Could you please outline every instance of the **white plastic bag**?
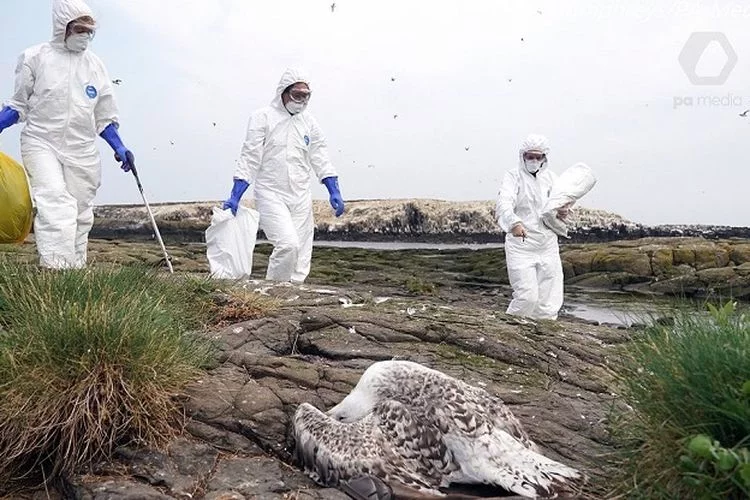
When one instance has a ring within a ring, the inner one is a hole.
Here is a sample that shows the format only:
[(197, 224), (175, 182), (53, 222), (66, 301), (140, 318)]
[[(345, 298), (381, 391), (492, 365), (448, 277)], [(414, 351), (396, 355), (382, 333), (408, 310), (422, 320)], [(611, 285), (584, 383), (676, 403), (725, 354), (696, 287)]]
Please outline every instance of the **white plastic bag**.
[(560, 236), (568, 237), (568, 232), (566, 223), (557, 218), (557, 210), (567, 205), (570, 207), (593, 188), (597, 180), (590, 167), (583, 163), (576, 163), (559, 175), (554, 184), (551, 191), (550, 196), (543, 209), (542, 214), (542, 221), (547, 227)]
[(223, 210), (218, 207), (214, 207), (210, 225), (206, 231), (207, 256), (209, 262), (211, 278), (219, 279), (237, 279), (251, 276), (253, 253), (257, 235), (259, 222), (259, 213), (255, 210), (240, 206), (235, 217), (229, 209)]

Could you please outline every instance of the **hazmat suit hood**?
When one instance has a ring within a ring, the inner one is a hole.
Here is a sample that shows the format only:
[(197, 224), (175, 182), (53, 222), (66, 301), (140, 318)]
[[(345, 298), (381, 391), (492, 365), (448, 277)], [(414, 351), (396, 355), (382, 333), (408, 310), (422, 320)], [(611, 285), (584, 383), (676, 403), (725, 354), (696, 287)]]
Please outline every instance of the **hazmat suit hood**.
[(84, 16), (88, 16), (95, 19), (94, 14), (90, 7), (82, 0), (53, 0), (52, 10), (53, 32), (53, 43), (60, 44), (64, 44), (67, 26), (71, 21)]
[(284, 107), (281, 96), (285, 89), (296, 83), (304, 83), (310, 86), (309, 79), (303, 70), (292, 68), (288, 68), (283, 74), (278, 84), (276, 91), (276, 95), (273, 101), (274, 104), (284, 109)]
[[(530, 151), (535, 151), (543, 153), (544, 155), (548, 155), (550, 149), (548, 140), (545, 136), (538, 134), (530, 134), (521, 144), (519, 151), (519, 169), (523, 174), (532, 175), (526, 169), (525, 163), (523, 158), (524, 154)], [(548, 161), (545, 161), (541, 168), (537, 172), (537, 174), (544, 171), (548, 168)]]

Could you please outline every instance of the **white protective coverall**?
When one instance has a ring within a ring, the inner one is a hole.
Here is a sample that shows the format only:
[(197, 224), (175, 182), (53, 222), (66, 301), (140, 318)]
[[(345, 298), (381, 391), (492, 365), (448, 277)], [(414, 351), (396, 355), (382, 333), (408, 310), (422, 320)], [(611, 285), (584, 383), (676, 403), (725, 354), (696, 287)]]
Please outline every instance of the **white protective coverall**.
[[(506, 312), (510, 314), (537, 319), (556, 319), (563, 302), (563, 272), (558, 246), (557, 235), (543, 224), (541, 219), (542, 211), (548, 199), (556, 177), (549, 169), (546, 162), (535, 176), (526, 171), (523, 156), (527, 151), (538, 151), (547, 154), (549, 150), (548, 142), (543, 136), (530, 135), (523, 143), (519, 152), (519, 164), (517, 168), (506, 172), (500, 188), (496, 209), (499, 225), (506, 234), (505, 241), (506, 262), (510, 283), (513, 289), (513, 298)], [(512, 227), (521, 222), (527, 233), (525, 239), (511, 235)]]
[(110, 124), (117, 122), (117, 108), (110, 79), (103, 63), (89, 48), (79, 53), (68, 50), (65, 45), (66, 28), (69, 22), (83, 16), (93, 17), (93, 11), (81, 0), (53, 0), (53, 40), (24, 50), (18, 61), (14, 95), (6, 104), (16, 110), (26, 124), (21, 135), (21, 151), (24, 165), (28, 173), (33, 198), (37, 211), (34, 223), (34, 232), (41, 266), (55, 268), (83, 267), (86, 263), (88, 234), (93, 224), (93, 200), (100, 184), (101, 170), (100, 158), (95, 142), (97, 135)]
[(316, 120), (306, 111), (293, 115), (285, 109), (281, 96), (286, 88), (298, 82), (309, 83), (307, 78), (299, 70), (287, 69), (282, 76), (271, 104), (252, 114), (234, 178), (245, 180), (253, 185), (257, 209), (260, 216), (259, 225), (274, 247), (270, 257), (266, 276), (268, 280), (303, 282), (309, 273), (311, 264), (314, 227), (310, 181), (313, 173), (320, 182), (324, 178), (338, 176), (330, 161), (325, 140)]

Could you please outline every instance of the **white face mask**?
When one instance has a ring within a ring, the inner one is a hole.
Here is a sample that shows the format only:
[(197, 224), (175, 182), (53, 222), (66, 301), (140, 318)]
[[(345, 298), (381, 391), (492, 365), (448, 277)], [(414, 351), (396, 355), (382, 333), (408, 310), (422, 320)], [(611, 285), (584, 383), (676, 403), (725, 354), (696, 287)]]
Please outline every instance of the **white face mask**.
[(299, 103), (294, 101), (290, 99), (286, 104), (285, 107), (290, 114), (294, 115), (302, 112), (307, 108), (307, 103)]
[(534, 174), (538, 172), (544, 165), (545, 161), (541, 160), (524, 160), (524, 164), (526, 169), (529, 173)]
[(65, 41), (65, 45), (70, 51), (77, 52), (81, 52), (86, 50), (92, 38), (92, 35), (88, 33), (82, 33), (78, 34), (72, 34), (67, 37)]

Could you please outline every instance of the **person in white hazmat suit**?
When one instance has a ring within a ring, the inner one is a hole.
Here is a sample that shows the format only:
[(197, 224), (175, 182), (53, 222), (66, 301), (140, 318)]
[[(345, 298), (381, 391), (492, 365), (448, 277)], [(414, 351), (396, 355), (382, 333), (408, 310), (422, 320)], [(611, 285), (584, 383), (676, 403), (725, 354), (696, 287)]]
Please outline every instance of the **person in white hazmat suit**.
[(327, 188), (331, 205), (337, 217), (344, 213), (344, 203), (338, 185), (338, 176), (330, 161), (324, 137), (315, 119), (306, 110), (311, 94), (309, 81), (301, 71), (289, 68), (283, 74), (277, 87), (276, 94), (270, 105), (255, 112), (250, 118), (246, 137), (234, 175), (234, 184), (230, 197), (222, 206), (236, 214), (242, 195), (253, 183), (260, 227), (274, 247), (270, 258), (265, 279), (276, 281), (302, 283), (310, 272), (314, 227), (310, 181), (313, 175)]
[[(496, 209), (499, 226), (506, 233), (505, 242), (506, 262), (510, 284), (513, 290), (513, 296), (506, 313), (536, 319), (556, 319), (563, 302), (563, 271), (559, 251), (557, 235), (542, 223), (542, 212), (550, 195), (556, 176), (549, 170), (547, 156), (549, 152), (548, 140), (544, 136), (532, 134), (523, 141), (519, 153), (519, 164), (517, 168), (506, 172), (500, 187)], [(565, 219), (567, 215), (567, 206), (558, 209), (558, 217)]]
[(37, 210), (34, 222), (34, 233), (41, 266), (58, 269), (85, 267), (87, 258), (88, 235), (93, 224), (93, 201), (101, 180), (101, 163), (95, 140), (98, 134), (114, 149), (116, 161), (121, 161), (123, 170), (129, 171), (134, 161), (133, 155), (123, 144), (118, 133), (118, 113), (111, 82), (104, 64), (88, 47), (95, 33), (96, 25), (92, 10), (81, 0), (53, 0), (53, 37), (51, 41), (28, 48), (20, 56), (16, 70), (15, 92), (0, 111), (0, 131), (18, 122), (26, 123), (21, 135), (21, 152), (24, 166), (28, 174), (33, 200)]

